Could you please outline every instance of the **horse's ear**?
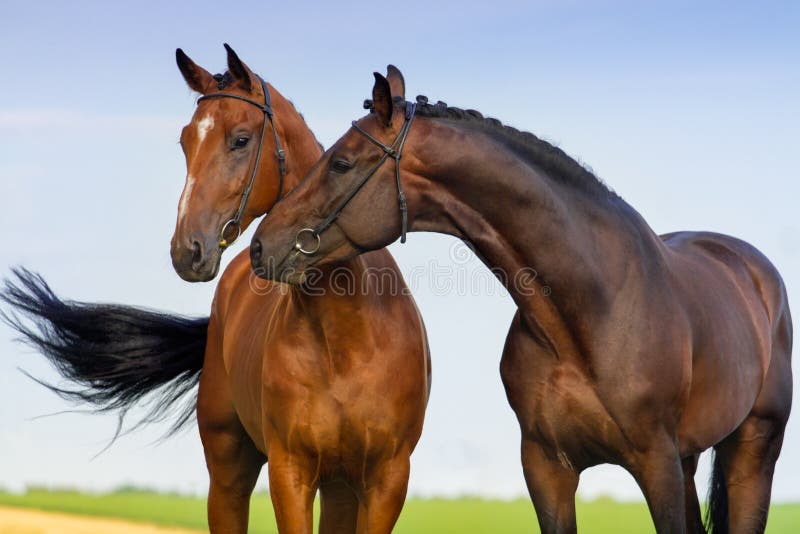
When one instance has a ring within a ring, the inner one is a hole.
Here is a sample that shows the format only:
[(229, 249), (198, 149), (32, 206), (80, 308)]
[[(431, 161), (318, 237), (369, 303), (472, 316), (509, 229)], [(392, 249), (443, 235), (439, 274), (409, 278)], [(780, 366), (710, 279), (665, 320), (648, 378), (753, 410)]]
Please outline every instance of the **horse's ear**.
[(195, 64), (179, 47), (176, 51), (176, 61), (179, 69), (189, 87), (193, 90), (202, 94), (206, 92), (207, 88), (213, 79), (213, 77), (209, 72)]
[(387, 79), (390, 85), (392, 97), (399, 97), (405, 101), (405, 84), (403, 75), (398, 68), (391, 64), (387, 66)]
[(375, 82), (372, 93), (373, 99), (373, 110), (379, 117), (387, 127), (391, 122), (393, 107), (391, 88), (388, 80), (379, 73), (374, 72)]
[(227, 52), (228, 69), (231, 75), (246, 92), (250, 92), (254, 84), (255, 75), (252, 72), (240, 59), (231, 47), (226, 42), (224, 46)]

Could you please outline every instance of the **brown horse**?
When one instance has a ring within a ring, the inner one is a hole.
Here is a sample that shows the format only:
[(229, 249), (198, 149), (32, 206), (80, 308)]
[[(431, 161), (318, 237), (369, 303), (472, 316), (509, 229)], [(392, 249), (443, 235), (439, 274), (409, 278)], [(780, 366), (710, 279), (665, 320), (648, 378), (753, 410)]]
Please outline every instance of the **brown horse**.
[[(102, 409), (125, 409), (150, 392), (159, 395), (146, 422), (160, 417), (199, 381), (197, 417), (210, 477), (208, 517), (211, 533), (247, 532), (249, 500), (261, 468), (267, 458), (271, 496), (281, 533), (312, 533), (312, 504), (318, 488), (321, 495), (321, 533), (390, 533), (403, 506), (409, 475), (409, 457), (421, 433), (430, 384), (427, 340), (421, 319), (389, 251), (379, 250), (319, 272), (316, 280), (301, 288), (272, 283), (253, 283), (247, 251), (236, 257), (220, 278), (209, 319), (192, 320), (126, 307), (62, 302), (39, 277), (19, 270), (20, 284), (7, 283), (4, 300), (36, 321), (38, 330), (15, 320), (14, 326), (49, 358), (64, 376), (82, 388), (58, 391), (69, 398), (93, 402)], [(229, 72), (215, 76), (194, 64), (179, 48), (177, 63), (189, 87), (202, 95), (192, 120), (180, 137), (189, 170), (172, 243), (173, 264), (180, 275), (188, 280), (213, 279), (227, 239), (220, 234), (239, 232), (228, 220), (244, 227), (264, 213), (312, 167), (323, 151), (291, 102), (255, 76), (227, 45)], [(346, 285), (334, 276), (343, 271), (359, 283)], [(395, 285), (390, 292), (381, 285), (388, 273)], [(285, 150), (285, 172), (275, 150)], [(186, 422), (190, 412), (184, 411), (178, 423)]]
[(709, 517), (715, 531), (760, 532), (765, 529), (773, 474), (791, 404), (792, 384), (790, 363), (792, 328), (785, 288), (775, 267), (753, 246), (726, 235), (687, 231), (658, 237), (632, 207), (559, 149), (489, 118), (418, 97), (416, 104), (405, 102), (402, 75), (390, 66), (388, 80), (376, 73), (371, 111), (330, 148), (301, 184), (262, 222), (253, 239), (253, 262), (263, 276), (300, 281), (309, 267), (385, 246), (404, 232), (403, 197), (407, 195), (408, 229), (452, 234), (468, 242), (508, 288), (519, 308), (508, 335), (500, 369), (508, 397), (522, 427), (522, 463), (528, 487), (543, 532), (575, 532), (574, 496), (582, 469), (601, 463), (619, 463), (635, 477), (646, 498), (658, 533), (704, 531), (693, 478), (699, 453), (713, 446), (716, 451)]

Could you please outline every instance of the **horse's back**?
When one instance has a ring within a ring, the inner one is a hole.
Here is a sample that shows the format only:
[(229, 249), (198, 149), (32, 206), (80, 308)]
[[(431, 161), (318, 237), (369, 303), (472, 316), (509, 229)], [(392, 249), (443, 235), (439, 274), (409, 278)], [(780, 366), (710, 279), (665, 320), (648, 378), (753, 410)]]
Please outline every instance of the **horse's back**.
[(733, 272), (739, 267), (744, 267), (748, 276), (744, 281), (752, 283), (752, 287), (760, 296), (771, 324), (776, 324), (778, 317), (788, 309), (788, 305), (785, 286), (779, 272), (769, 259), (759, 250), (748, 242), (728, 235), (711, 232), (684, 231), (661, 235), (662, 239), (669, 248), (683, 256), (702, 256)]

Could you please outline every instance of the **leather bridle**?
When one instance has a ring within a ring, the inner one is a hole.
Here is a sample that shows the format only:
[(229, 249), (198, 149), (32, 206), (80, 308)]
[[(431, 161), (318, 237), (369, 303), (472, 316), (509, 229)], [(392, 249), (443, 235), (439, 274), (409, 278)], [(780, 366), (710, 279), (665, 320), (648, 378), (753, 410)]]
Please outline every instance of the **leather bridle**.
[[(295, 243), (295, 250), (306, 255), (313, 255), (319, 250), (321, 242), (321, 234), (330, 227), (356, 195), (389, 158), (395, 159), (395, 175), (398, 192), (398, 200), (401, 217), (401, 243), (405, 243), (406, 239), (408, 219), (407, 210), (407, 203), (400, 176), (400, 163), (403, 148), (415, 115), (416, 103), (406, 102), (404, 123), (391, 145), (386, 145), (364, 130), (354, 120), (351, 125), (354, 129), (383, 151), (383, 155), (354, 186), (335, 210), (314, 228), (304, 228), (297, 233)], [(309, 233), (316, 241), (311, 249), (304, 248), (301, 242), (301, 235)]]
[[(268, 122), (273, 132), (276, 148), (276, 154), (279, 170), (279, 182), (276, 196), (273, 206), (281, 199), (286, 169), (285, 153), (281, 145), (273, 120), (273, 110), (271, 104), (271, 100), (267, 85), (263, 79), (259, 78), (264, 95), (264, 103), (262, 104), (254, 100), (234, 94), (222, 92), (214, 93), (202, 96), (198, 99), (198, 103), (204, 100), (219, 98), (233, 98), (254, 105), (262, 111), (264, 115), (259, 142), (250, 180), (243, 191), (239, 206), (233, 218), (227, 221), (223, 226), (220, 233), (219, 247), (224, 250), (241, 235), (241, 224), (246, 206), (257, 176), (267, 126)], [(229, 242), (225, 236), (227, 229), (233, 225), (236, 229), (236, 236)]]

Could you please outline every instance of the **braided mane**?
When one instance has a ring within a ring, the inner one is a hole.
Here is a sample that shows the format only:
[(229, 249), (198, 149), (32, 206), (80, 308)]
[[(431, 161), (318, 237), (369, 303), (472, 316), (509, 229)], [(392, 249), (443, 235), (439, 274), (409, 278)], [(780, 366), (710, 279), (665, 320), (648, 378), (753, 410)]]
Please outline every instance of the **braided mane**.
[(462, 109), (450, 106), (440, 101), (434, 104), (429, 103), (427, 97), (420, 95), (417, 99), (416, 115), (422, 117), (455, 121), (474, 126), (499, 140), (524, 157), (528, 157), (532, 162), (554, 178), (568, 183), (602, 198), (617, 198), (617, 194), (591, 171), (560, 149), (528, 132), (503, 124), (497, 119), (485, 117), (478, 111), (471, 109)]

